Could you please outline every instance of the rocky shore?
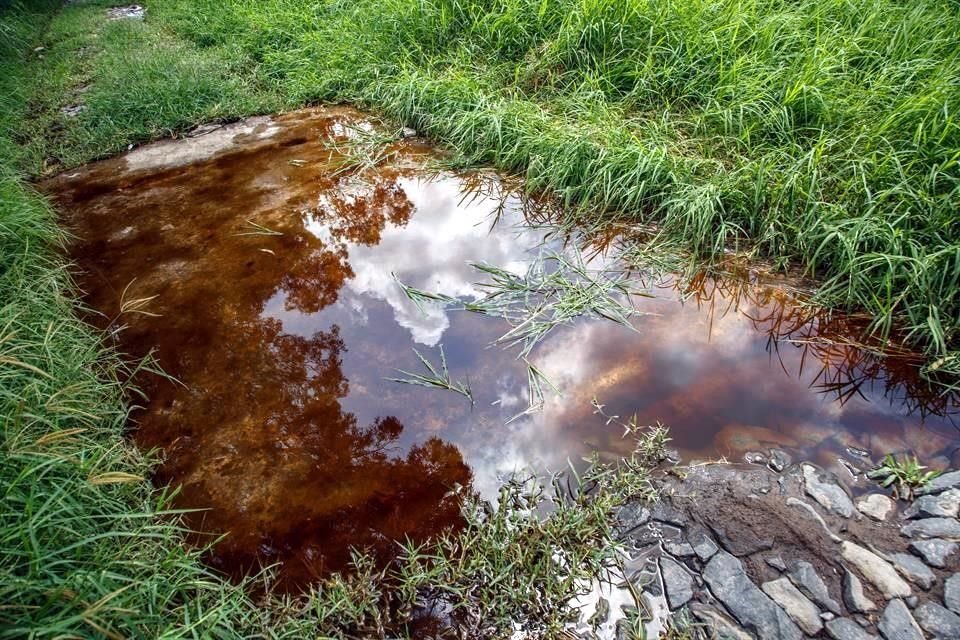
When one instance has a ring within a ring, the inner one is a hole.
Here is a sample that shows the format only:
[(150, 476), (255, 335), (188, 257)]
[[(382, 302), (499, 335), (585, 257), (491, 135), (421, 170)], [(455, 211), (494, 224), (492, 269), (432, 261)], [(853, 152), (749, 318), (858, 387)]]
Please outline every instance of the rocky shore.
[[(672, 618), (693, 622), (705, 637), (767, 640), (812, 638), (909, 640), (960, 638), (960, 470), (940, 475), (911, 502), (893, 500), (873, 482), (869, 491), (854, 493), (839, 477), (809, 462), (790, 465), (788, 455), (775, 450), (754, 458), (755, 464), (705, 464), (675, 467), (657, 481), (663, 497), (655, 504), (629, 504), (619, 513), (618, 534), (631, 553), (622, 576), (650, 611), (669, 609)], [(601, 598), (590, 629), (580, 628), (579, 637), (628, 637), (627, 606), (617, 609)]]

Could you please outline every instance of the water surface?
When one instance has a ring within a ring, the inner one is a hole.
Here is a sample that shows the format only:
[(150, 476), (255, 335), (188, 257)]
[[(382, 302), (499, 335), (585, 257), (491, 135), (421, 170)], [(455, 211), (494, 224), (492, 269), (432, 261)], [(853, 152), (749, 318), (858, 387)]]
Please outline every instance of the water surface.
[[(201, 531), (230, 533), (211, 553), (210, 563), (234, 574), (279, 561), (284, 585), (297, 585), (347, 566), (351, 545), (370, 548), (385, 561), (395, 553), (397, 539), (423, 540), (459, 523), (457, 495), (468, 491), (491, 497), (503, 476), (521, 468), (550, 473), (596, 450), (611, 458), (629, 451), (620, 426), (594, 414), (593, 398), (624, 419), (635, 412), (640, 423), (665, 422), (685, 459), (735, 457), (776, 446), (843, 472), (840, 459), (864, 466), (857, 449), (875, 456), (908, 449), (944, 465), (957, 447), (957, 398), (929, 390), (916, 374), (919, 360), (908, 355), (885, 357), (856, 345), (865, 322), (801, 307), (788, 285), (762, 278), (698, 279), (679, 287), (670, 277), (649, 281), (637, 276), (633, 330), (602, 319), (586, 319), (555, 330), (529, 357), (563, 394), (548, 394), (542, 411), (511, 420), (527, 406), (527, 369), (515, 350), (493, 344), (509, 327), (502, 319), (411, 302), (397, 282), (469, 301), (483, 296), (485, 277), (468, 263), (483, 262), (521, 273), (547, 249), (571, 251), (576, 241), (558, 236), (548, 225), (554, 211), (521, 195), (510, 181), (488, 172), (465, 174), (423, 169), (440, 156), (417, 137), (378, 149), (382, 162), (373, 167), (354, 152), (375, 127), (362, 115), (346, 108), (323, 108), (238, 123), (193, 139), (163, 142), (59, 176), (43, 185), (58, 201), (75, 239), (70, 249), (92, 321), (108, 330), (122, 350), (136, 359), (152, 353), (169, 378), (143, 372), (136, 380), (150, 400), (132, 416), (132, 434), (140, 446), (164, 450), (156, 481), (182, 486), (177, 506), (201, 509), (189, 522)], [(413, 347), (436, 363), (442, 344), (454, 380), (469, 380), (476, 404), (457, 394), (392, 382), (398, 370), (421, 371)], [(616, 258), (600, 253), (593, 262), (610, 266)]]

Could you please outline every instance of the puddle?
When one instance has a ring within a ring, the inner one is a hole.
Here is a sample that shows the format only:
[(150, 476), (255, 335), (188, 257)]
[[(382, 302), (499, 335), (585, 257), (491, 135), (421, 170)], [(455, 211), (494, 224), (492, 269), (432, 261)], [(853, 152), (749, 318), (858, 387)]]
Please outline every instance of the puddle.
[[(137, 358), (153, 352), (161, 367), (180, 382), (143, 373), (138, 381), (151, 401), (134, 415), (133, 434), (140, 446), (165, 450), (157, 481), (182, 485), (177, 506), (207, 510), (191, 516), (191, 526), (230, 535), (211, 554), (211, 564), (236, 575), (262, 564), (281, 562), (284, 585), (298, 585), (346, 565), (351, 545), (371, 548), (385, 561), (395, 552), (397, 538), (421, 540), (458, 523), (457, 490), (492, 495), (501, 477), (517, 469), (560, 470), (595, 449), (610, 457), (627, 452), (622, 427), (594, 414), (591, 400), (596, 396), (608, 414), (664, 422), (685, 459), (735, 457), (776, 446), (844, 472), (838, 460), (859, 461), (847, 448), (883, 453), (910, 449), (943, 465), (957, 446), (957, 397), (932, 394), (918, 378), (915, 359), (881, 357), (851, 345), (863, 322), (801, 309), (786, 288), (703, 278), (683, 292), (670, 280), (643, 285), (652, 298), (636, 296), (635, 330), (601, 319), (573, 323), (553, 331), (529, 356), (563, 395), (548, 393), (542, 411), (507, 422), (527, 405), (527, 369), (512, 350), (490, 345), (509, 328), (501, 319), (429, 305), (419, 309), (396, 282), (468, 300), (481, 296), (483, 275), (467, 262), (483, 262), (521, 273), (537, 258), (550, 231), (530, 222), (550, 217), (493, 174), (426, 174), (417, 168), (436, 154), (417, 137), (392, 143), (388, 160), (375, 169), (346, 165), (341, 150), (373, 129), (360, 113), (328, 107), (227, 125), (186, 140), (161, 142), (51, 179), (41, 186), (55, 196), (76, 239), (70, 250), (94, 322), (111, 331), (123, 351)], [(413, 347), (436, 364), (442, 344), (453, 380), (468, 381), (476, 404), (454, 393), (393, 382), (398, 370), (422, 371)]]

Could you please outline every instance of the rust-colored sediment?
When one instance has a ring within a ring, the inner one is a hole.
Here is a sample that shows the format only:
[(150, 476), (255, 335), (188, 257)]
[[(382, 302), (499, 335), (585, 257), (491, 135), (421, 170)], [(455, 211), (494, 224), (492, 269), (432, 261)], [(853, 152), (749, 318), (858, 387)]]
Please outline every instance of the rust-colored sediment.
[[(281, 583), (290, 588), (348, 565), (350, 546), (369, 547), (387, 562), (404, 536), (421, 541), (459, 523), (456, 491), (491, 492), (500, 474), (524, 465), (557, 470), (594, 448), (611, 455), (626, 451), (621, 428), (590, 414), (594, 395), (619, 416), (637, 412), (641, 423), (663, 420), (686, 455), (717, 457), (775, 444), (831, 464), (850, 446), (882, 453), (900, 448), (920, 451), (927, 459), (952, 453), (957, 441), (951, 422), (957, 398), (929, 392), (918, 376), (916, 358), (881, 358), (851, 343), (864, 327), (856, 318), (812, 312), (779, 288), (703, 278), (692, 285), (683, 304), (671, 282), (649, 288), (657, 298), (636, 300), (642, 310), (660, 314), (638, 318), (636, 333), (610, 323), (586, 322), (562, 328), (536, 351), (533, 359), (564, 392), (536, 414), (505, 424), (526, 403), (526, 372), (514, 353), (487, 346), (506, 328), (496, 319), (432, 309), (420, 313), (392, 280), (391, 272), (413, 286), (468, 298), (479, 293), (467, 259), (518, 267), (531, 260), (544, 232), (506, 224), (523, 222), (526, 203), (501, 182), (446, 174), (427, 180), (417, 167), (434, 152), (417, 139), (395, 143), (389, 161), (366, 171), (345, 166), (342, 152), (369, 125), (363, 115), (347, 108), (320, 108), (235, 124), (193, 140), (166, 141), (53, 178), (42, 185), (58, 202), (75, 240), (69, 249), (92, 321), (112, 333), (120, 349), (136, 360), (153, 352), (160, 367), (177, 381), (142, 372), (136, 381), (150, 400), (133, 418), (133, 436), (141, 446), (165, 451), (157, 482), (183, 486), (176, 506), (205, 510), (190, 516), (190, 524), (206, 533), (230, 533), (211, 553), (210, 562), (235, 576), (265, 563), (282, 562)], [(454, 378), (471, 380), (477, 407), (456, 395), (387, 381), (400, 369), (417, 370), (412, 345), (436, 361), (443, 343)], [(499, 208), (503, 221), (488, 233), (492, 218)]]

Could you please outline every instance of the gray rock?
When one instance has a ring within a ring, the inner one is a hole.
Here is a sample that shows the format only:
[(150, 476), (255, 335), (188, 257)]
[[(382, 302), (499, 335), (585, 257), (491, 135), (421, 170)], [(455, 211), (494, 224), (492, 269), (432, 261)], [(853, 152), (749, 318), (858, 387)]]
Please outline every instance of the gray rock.
[(933, 602), (927, 602), (917, 607), (913, 613), (915, 619), (924, 630), (938, 638), (960, 638), (960, 616), (953, 612)]
[(827, 634), (835, 640), (878, 640), (877, 637), (864, 631), (857, 623), (848, 618), (838, 618), (826, 623)]
[(752, 636), (744, 631), (732, 620), (722, 613), (711, 607), (694, 601), (690, 606), (690, 610), (697, 619), (713, 632), (713, 637), (720, 638), (727, 640), (753, 640)]
[(751, 582), (739, 560), (727, 552), (719, 551), (708, 563), (702, 574), (715, 597), (722, 602), (735, 618), (749, 631), (757, 635), (760, 640), (787, 639), (799, 639), (803, 637), (802, 633), (785, 612), (781, 609), (755, 585)]
[(953, 518), (946, 518), (932, 517), (913, 521), (901, 527), (901, 533), (905, 536), (909, 537), (928, 538), (943, 538), (953, 540), (960, 540), (960, 521)]
[(781, 449), (771, 449), (768, 465), (772, 470), (778, 473), (783, 471), (788, 466), (791, 464), (792, 460), (791, 456)]
[(904, 577), (925, 590), (929, 590), (936, 581), (936, 577), (930, 569), (924, 563), (914, 556), (908, 554), (898, 553), (888, 555), (889, 560), (893, 563), (895, 567)]
[(765, 559), (766, 563), (770, 566), (782, 572), (787, 571), (787, 565), (780, 556), (772, 556)]
[(919, 600), (918, 596), (914, 595), (904, 599), (905, 604), (911, 609), (913, 609), (919, 604)]
[(411, 127), (406, 126), (401, 129), (400, 136), (402, 138), (409, 138), (416, 137), (418, 134), (417, 130)]
[(937, 494), (952, 488), (960, 488), (960, 470), (943, 474), (935, 478), (926, 486), (915, 492), (919, 495)]
[(847, 607), (851, 612), (858, 613), (869, 613), (877, 610), (877, 605), (864, 594), (862, 584), (858, 577), (846, 569), (843, 581), (843, 598)]
[(661, 557), (659, 561), (665, 587), (667, 599), (671, 610), (675, 610), (688, 602), (693, 596), (693, 582), (689, 573), (675, 561), (666, 557)]
[(685, 542), (679, 542), (671, 540), (664, 540), (663, 545), (664, 549), (671, 555), (678, 557), (689, 557), (695, 555), (695, 551), (691, 545)]
[(761, 589), (782, 608), (807, 635), (815, 635), (821, 631), (823, 627), (819, 609), (785, 577), (761, 584)]
[(620, 536), (627, 534), (645, 524), (650, 520), (650, 513), (649, 509), (638, 502), (633, 502), (622, 507), (617, 514), (617, 531)]
[(950, 556), (957, 552), (960, 548), (956, 543), (937, 538), (932, 539), (912, 541), (909, 546), (911, 551), (922, 558), (928, 565), (939, 568), (944, 568)]
[(751, 529), (742, 527), (733, 530), (728, 533), (727, 528), (720, 523), (711, 522), (710, 526), (718, 542), (729, 552), (739, 557), (747, 556), (770, 549), (774, 546), (774, 541), (770, 538), (762, 538)]
[(860, 512), (877, 521), (884, 521), (895, 508), (893, 500), (887, 496), (878, 493), (874, 493), (861, 498), (857, 503), (857, 508)]
[(656, 503), (652, 508), (650, 517), (654, 520), (682, 528), (688, 523), (688, 518), (686, 514), (671, 505), (661, 501)]
[(838, 483), (832, 475), (809, 464), (804, 464), (802, 467), (806, 493), (819, 503), (824, 508), (838, 515), (848, 518), (854, 514), (855, 509), (852, 501), (846, 492)]
[(940, 494), (926, 495), (917, 498), (904, 513), (904, 518), (911, 519), (933, 517), (943, 517), (956, 518), (960, 509), (960, 489), (949, 489)]
[(892, 599), (884, 610), (878, 623), (878, 628), (883, 637), (889, 640), (924, 640), (923, 633), (907, 607), (901, 599)]
[(840, 605), (830, 596), (827, 586), (811, 563), (804, 561), (791, 562), (788, 577), (803, 593), (819, 605), (837, 615), (843, 613)]
[(754, 451), (748, 451), (744, 456), (744, 461), (750, 464), (766, 465), (767, 459), (765, 455), (761, 453)]
[(698, 558), (703, 562), (709, 560), (719, 549), (706, 531), (701, 528), (691, 529), (688, 533), (688, 540)]
[(870, 551), (851, 542), (846, 541), (841, 544), (841, 555), (848, 562), (856, 567), (861, 574), (881, 591), (887, 599), (910, 596), (912, 592), (910, 585), (899, 576), (891, 564)]
[(944, 602), (947, 608), (956, 613), (960, 614), (960, 573), (955, 573), (945, 581), (944, 590)]

